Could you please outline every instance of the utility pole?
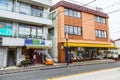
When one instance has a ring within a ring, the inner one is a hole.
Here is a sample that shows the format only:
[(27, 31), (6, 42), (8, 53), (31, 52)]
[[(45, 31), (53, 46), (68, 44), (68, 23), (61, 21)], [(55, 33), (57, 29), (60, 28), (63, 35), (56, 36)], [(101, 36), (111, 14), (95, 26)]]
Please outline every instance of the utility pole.
[(69, 61), (68, 50), (68, 32), (66, 30), (66, 65), (69, 65)]

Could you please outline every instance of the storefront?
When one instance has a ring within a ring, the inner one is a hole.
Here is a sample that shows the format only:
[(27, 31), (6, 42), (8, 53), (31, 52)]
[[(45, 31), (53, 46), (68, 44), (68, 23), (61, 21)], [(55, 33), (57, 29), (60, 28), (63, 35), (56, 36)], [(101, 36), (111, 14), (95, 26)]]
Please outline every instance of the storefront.
[(45, 59), (46, 57), (51, 58), (50, 53), (49, 55), (49, 50), (52, 46), (52, 41), (51, 40), (47, 40), (33, 39), (25, 39), (25, 47), (23, 49), (23, 55), (25, 56), (25, 60), (30, 61), (30, 64), (41, 64), (45, 63)]
[(14, 66), (19, 64), (22, 60), (22, 48), (24, 45), (24, 39), (18, 38), (13, 38), (5, 37), (1, 37), (0, 42), (1, 40), (0, 53), (0, 67)]
[[(69, 50), (68, 48), (69, 63), (70, 62), (82, 61), (91, 60), (96, 60), (109, 58), (108, 53), (109, 55), (108, 50), (112, 48), (112, 49), (116, 47), (110, 44), (80, 44), (72, 43), (68, 43)], [(66, 47), (66, 43), (64, 43), (64, 47)]]

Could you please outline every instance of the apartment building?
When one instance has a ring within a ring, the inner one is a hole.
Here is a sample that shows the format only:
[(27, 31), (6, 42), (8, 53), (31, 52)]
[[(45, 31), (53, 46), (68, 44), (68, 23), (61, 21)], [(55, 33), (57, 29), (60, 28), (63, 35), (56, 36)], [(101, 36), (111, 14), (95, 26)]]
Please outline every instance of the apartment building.
[(108, 18), (109, 18), (107, 14), (103, 12), (85, 7), (83, 6), (65, 1), (61, 1), (56, 4), (52, 6), (50, 10), (51, 14), (51, 18), (53, 19), (53, 27), (54, 25), (53, 32), (54, 32), (53, 37), (53, 42), (54, 42), (52, 50), (52, 55), (56, 61), (61, 62), (65, 62), (66, 60), (66, 46), (67, 46), (66, 42), (66, 38), (68, 38), (68, 51), (69, 61), (75, 61), (90, 60), (103, 58), (107, 58), (107, 52), (105, 52), (109, 49), (114, 48), (116, 47), (112, 45), (110, 41), (109, 31)]
[(0, 0), (0, 42), (1, 40), (0, 47), (0, 67), (4, 67), (11, 66), (19, 65), (22, 60), (27, 60), (34, 64), (40, 64), (44, 62), (43, 58), (45, 54), (46, 55), (49, 55), (48, 52), (52, 45), (52, 41), (48, 39), (48, 31), (52, 26), (52, 21), (49, 17), (49, 7), (51, 6), (52, 2), (52, 0)]

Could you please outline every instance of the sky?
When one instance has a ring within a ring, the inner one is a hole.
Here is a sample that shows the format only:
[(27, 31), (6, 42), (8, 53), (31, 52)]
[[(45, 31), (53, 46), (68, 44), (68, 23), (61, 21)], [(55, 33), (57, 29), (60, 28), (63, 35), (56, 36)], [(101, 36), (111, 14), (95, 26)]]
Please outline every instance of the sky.
[[(119, 37), (120, 39), (120, 19), (119, 21), (120, 17), (120, 0), (97, 0), (92, 3), (89, 2), (92, 2), (94, 0), (72, 0), (73, 3), (74, 2), (79, 4), (82, 3), (84, 4), (91, 3), (90, 4), (86, 6), (96, 7), (99, 7), (103, 9), (103, 12), (108, 13), (109, 17), (109, 24), (110, 38), (114, 40), (118, 39)], [(61, 0), (52, 0), (53, 4), (54, 4), (60, 1)], [(67, 1), (71, 1), (71, 0), (64, 0)]]

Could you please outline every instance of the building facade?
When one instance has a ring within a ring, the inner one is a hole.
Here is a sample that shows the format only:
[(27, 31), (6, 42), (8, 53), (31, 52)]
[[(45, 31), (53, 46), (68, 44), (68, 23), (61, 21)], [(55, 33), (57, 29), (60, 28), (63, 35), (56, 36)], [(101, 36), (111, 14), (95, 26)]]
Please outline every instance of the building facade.
[(49, 17), (49, 12), (48, 10), (52, 3), (52, 0), (0, 0), (0, 42), (1, 40), (0, 47), (0, 67), (4, 67), (11, 66), (19, 65), (22, 60), (27, 60), (34, 64), (44, 63), (43, 56), (45, 55), (49, 55), (49, 49), (50, 49), (52, 45), (52, 41), (50, 39), (49, 41), (48, 32), (49, 28), (53, 27), (52, 26), (52, 21)]
[[(52, 49), (52, 55), (56, 61), (61, 62), (65, 62), (66, 60), (66, 39), (68, 35), (68, 45), (69, 49), (68, 51), (69, 61), (76, 61), (89, 60), (98, 59), (101, 55), (101, 59), (107, 57), (107, 53), (104, 52), (110, 48), (115, 48), (115, 46), (111, 45), (109, 34), (108, 18), (109, 18), (107, 14), (99, 11), (84, 7), (79, 5), (64, 1), (61, 1), (51, 7), (50, 11), (51, 13), (51, 17), (53, 20), (54, 29), (53, 27), (54, 34), (52, 38), (54, 43)], [(102, 54), (103, 53), (105, 54)]]
[(119, 58), (120, 60), (120, 38), (115, 40), (114, 39), (113, 43), (116, 47), (117, 46), (116, 50), (118, 54), (117, 55)]

